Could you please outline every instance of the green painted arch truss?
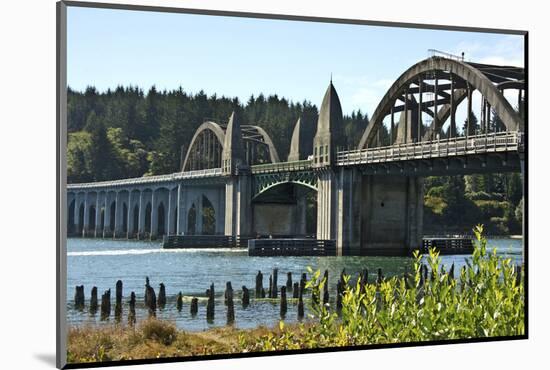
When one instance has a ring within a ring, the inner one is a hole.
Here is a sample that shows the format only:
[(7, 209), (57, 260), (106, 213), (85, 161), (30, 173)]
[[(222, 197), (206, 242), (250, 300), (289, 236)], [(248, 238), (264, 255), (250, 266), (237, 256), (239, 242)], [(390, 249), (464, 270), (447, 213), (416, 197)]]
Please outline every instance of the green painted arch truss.
[(313, 171), (291, 171), (287, 172), (279, 172), (273, 173), (255, 174), (253, 177), (253, 190), (252, 199), (254, 199), (270, 189), (282, 184), (288, 183), (292, 183), (304, 186), (317, 191), (317, 182), (318, 178), (316, 173)]

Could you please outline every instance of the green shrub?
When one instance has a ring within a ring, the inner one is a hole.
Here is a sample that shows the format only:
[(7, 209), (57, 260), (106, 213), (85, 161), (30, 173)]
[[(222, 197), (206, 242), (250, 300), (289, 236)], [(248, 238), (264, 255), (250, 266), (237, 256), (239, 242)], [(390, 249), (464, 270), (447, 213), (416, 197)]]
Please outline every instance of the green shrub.
[(489, 219), (492, 217), (504, 217), (507, 210), (509, 206), (509, 202), (502, 202), (490, 200), (484, 201), (486, 200), (479, 200), (474, 202), (478, 207), (482, 214), (485, 219)]
[(447, 203), (442, 199), (444, 198), (433, 196), (426, 196), (424, 201), (424, 205), (435, 214), (437, 215), (441, 215), (444, 211), (447, 206)]
[(496, 193), (489, 193), (482, 191), (478, 191), (480, 192), (468, 192), (466, 193), (466, 197), (474, 201), (482, 200), (489, 201), (489, 200), (496, 201), (504, 201), (504, 197), (502, 194)]
[[(349, 285), (349, 276), (344, 277), (346, 287), (342, 299), (342, 308), (340, 313), (320, 304), (312, 305), (314, 324), (287, 331), (282, 323), (280, 332), (263, 336), (253, 349), (258, 350), (272, 350), (360, 345), (367, 344), (392, 343), (520, 335), (524, 334), (524, 291), (522, 271), (514, 269), (510, 259), (497, 256), (496, 251), (487, 252), (487, 240), (481, 236), (483, 228), (479, 226), (474, 229), (477, 240), (472, 257), (456, 278), (443, 270), (438, 252), (430, 250), (427, 260), (431, 272), (425, 281), (422, 272), (423, 256), (415, 252), (414, 271), (410, 278), (393, 277), (374, 284), (367, 284), (363, 289), (358, 282), (353, 286)], [(306, 286), (321, 293), (326, 282), (319, 279), (320, 271), (316, 271)]]

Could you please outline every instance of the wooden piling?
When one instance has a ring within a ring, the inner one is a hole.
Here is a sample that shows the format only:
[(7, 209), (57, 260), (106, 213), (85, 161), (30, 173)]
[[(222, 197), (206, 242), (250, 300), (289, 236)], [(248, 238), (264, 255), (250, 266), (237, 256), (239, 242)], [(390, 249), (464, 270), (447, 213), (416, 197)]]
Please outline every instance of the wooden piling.
[(165, 285), (161, 282), (159, 286), (158, 303), (158, 305), (160, 309), (164, 309), (164, 308), (166, 304), (166, 298)]
[(256, 299), (257, 298), (260, 298), (262, 293), (263, 287), (263, 275), (259, 269), (257, 276), (256, 274), (255, 294)]
[(149, 278), (150, 277), (146, 276), (145, 290), (144, 297), (144, 301), (146, 306), (148, 307), (149, 305), (149, 298), (148, 296), (150, 284)]
[(117, 322), (120, 322), (122, 313), (122, 308), (123, 284), (121, 280), (116, 281), (115, 294), (115, 318)]
[(231, 282), (226, 282), (226, 289), (224, 295), (224, 304), (227, 305), (229, 301), (229, 299), (233, 299), (233, 290)]
[(194, 297), (193, 297), (191, 301), (190, 310), (190, 312), (193, 317), (196, 316), (196, 315), (198, 311), (198, 298)]
[(293, 291), (292, 290), (293, 285), (292, 278), (292, 274), (291, 272), (287, 272), (287, 277), (286, 288), (287, 292)]
[(91, 290), (90, 307), (90, 313), (94, 315), (95, 315), (98, 309), (98, 302), (97, 287), (93, 286)]
[(106, 320), (110, 315), (111, 306), (110, 301), (110, 289), (109, 289), (103, 293), (101, 300), (101, 320)]
[(234, 323), (235, 319), (234, 307), (233, 294), (233, 289), (230, 281), (226, 283), (226, 288), (224, 296), (225, 296), (225, 302), (227, 306), (227, 324), (230, 325)]
[(299, 294), (300, 287), (298, 282), (294, 282), (293, 287), (292, 294), (293, 292), (293, 298), (296, 299), (298, 298)]
[(80, 309), (78, 310), (83, 309), (85, 304), (84, 287), (85, 286), (81, 285), (75, 287), (75, 293), (74, 300), (75, 308)]
[(181, 312), (183, 305), (183, 296), (181, 291), (180, 291), (177, 296), (177, 303), (176, 301), (177, 309), (180, 313)]
[(262, 288), (261, 293), (261, 298), (265, 298), (266, 297), (266, 293), (264, 288)]
[(147, 293), (148, 297), (148, 301), (147, 306), (149, 310), (149, 315), (152, 316), (156, 316), (157, 303), (156, 294), (153, 287), (152, 286), (148, 286)]
[(212, 283), (210, 287), (207, 291), (208, 300), (207, 305), (207, 321), (213, 321), (214, 319), (215, 304), (214, 299), (214, 284)]
[(422, 265), (422, 269), (424, 278), (424, 282), (426, 282), (428, 279), (428, 270), (427, 265), (423, 264)]
[(328, 284), (329, 278), (328, 274), (328, 270), (325, 270), (324, 275), (324, 280), (325, 282), (323, 288), (323, 305), (324, 305), (328, 304), (329, 300), (329, 295)]
[(116, 283), (116, 304), (118, 305), (122, 305), (123, 289), (123, 282), (120, 280), (119, 279)]
[(381, 284), (384, 278), (383, 274), (382, 273), (382, 269), (380, 268), (378, 268), (377, 275), (377, 284)]
[(516, 265), (514, 270), (516, 279), (516, 286), (520, 286), (522, 281), (522, 266), (518, 264)]
[(454, 280), (455, 276), (454, 271), (455, 267), (454, 262), (453, 262), (450, 269), (448, 274), (450, 279)]
[(242, 286), (242, 304), (243, 308), (246, 308), (249, 304), (250, 300), (249, 295), (249, 290), (246, 286)]
[(360, 275), (360, 288), (361, 292), (365, 292), (365, 288), (368, 283), (368, 269), (364, 269)]
[(281, 294), (280, 311), (280, 315), (283, 320), (285, 316), (287, 311), (287, 301), (286, 290), (286, 286), (282, 286), (281, 289)]
[(271, 274), (269, 278), (269, 283), (268, 298), (272, 298), (273, 296), (272, 290), (273, 282), (273, 277)]
[(272, 297), (270, 298), (277, 298), (278, 296), (278, 287), (277, 283), (278, 279), (278, 270), (279, 269), (275, 268), (273, 270), (272, 293)]
[(408, 271), (408, 267), (407, 269), (406, 267), (403, 276), (403, 278), (406, 290), (407, 289), (411, 289), (413, 285), (411, 281), (411, 277)]
[(136, 316), (135, 305), (136, 301), (135, 294), (132, 290), (130, 297), (129, 306), (128, 321), (129, 325), (132, 325), (136, 323)]
[(301, 288), (299, 292), (298, 305), (298, 312), (297, 317), (298, 315), (298, 320), (302, 320), (304, 316), (304, 310), (303, 295), (303, 291)]
[(301, 279), (300, 282), (300, 288), (302, 292), (305, 290), (305, 286), (307, 282), (307, 277), (306, 273), (302, 273)]
[(343, 281), (342, 279), (337, 282), (336, 307), (337, 311), (339, 311), (342, 309), (342, 305), (343, 287)]

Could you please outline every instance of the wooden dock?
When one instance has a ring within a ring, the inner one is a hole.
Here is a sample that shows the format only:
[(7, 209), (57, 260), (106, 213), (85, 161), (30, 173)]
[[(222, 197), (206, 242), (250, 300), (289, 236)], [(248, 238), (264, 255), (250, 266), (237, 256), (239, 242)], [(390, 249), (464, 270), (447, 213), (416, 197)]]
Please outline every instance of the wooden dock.
[(163, 237), (163, 248), (167, 249), (188, 248), (229, 248), (237, 246), (237, 242), (235, 237), (223, 235), (171, 235)]
[(279, 238), (275, 239), (269, 238), (262, 238), (260, 239), (252, 239), (248, 240), (248, 251), (249, 256), (336, 256), (336, 244), (335, 240), (322, 240), (310, 238)]
[(422, 241), (422, 246), (421, 253), (428, 253), (430, 248), (435, 248), (439, 251), (441, 255), (458, 254), (470, 254), (473, 252), (474, 244), (474, 240), (472, 236), (466, 235), (450, 235), (446, 236), (425, 236)]

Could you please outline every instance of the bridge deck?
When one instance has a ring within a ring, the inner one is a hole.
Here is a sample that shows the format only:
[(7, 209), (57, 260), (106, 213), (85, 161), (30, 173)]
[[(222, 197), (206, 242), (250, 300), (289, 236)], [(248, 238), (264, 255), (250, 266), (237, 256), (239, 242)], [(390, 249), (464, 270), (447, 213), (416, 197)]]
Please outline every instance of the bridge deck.
[(337, 157), (337, 166), (343, 166), (363, 165), (365, 164), (429, 159), (436, 158), (443, 158), (501, 152), (523, 151), (523, 132), (501, 132), (465, 137), (457, 137), (448, 139), (428, 141), (382, 147), (369, 148), (360, 150), (342, 151), (338, 152)]
[[(438, 158), (445, 158), (492, 153), (523, 151), (523, 132), (501, 132), (465, 137), (458, 137), (440, 140), (426, 141), (382, 147), (370, 148), (359, 150), (338, 151), (336, 166), (348, 166), (431, 159)], [(221, 167), (209, 169), (181, 172), (164, 175), (152, 176), (91, 183), (71, 184), (67, 185), (68, 190), (79, 190), (154, 184), (205, 178), (219, 178), (223, 176)], [(286, 162), (278, 162), (251, 166), (250, 169), (253, 174), (282, 173), (308, 171), (312, 170), (312, 160), (305, 160)]]
[(117, 180), (97, 182), (90, 183), (68, 184), (67, 186), (68, 190), (75, 190), (110, 187), (119, 187), (137, 185), (143, 185), (161, 183), (189, 179), (193, 179), (213, 177), (220, 177), (222, 173), (222, 168), (212, 168), (210, 169), (196, 170), (192, 171), (180, 172), (165, 175), (147, 176), (136, 178), (132, 178)]

